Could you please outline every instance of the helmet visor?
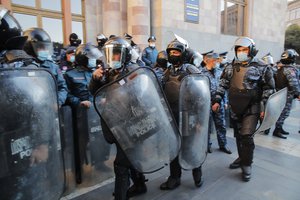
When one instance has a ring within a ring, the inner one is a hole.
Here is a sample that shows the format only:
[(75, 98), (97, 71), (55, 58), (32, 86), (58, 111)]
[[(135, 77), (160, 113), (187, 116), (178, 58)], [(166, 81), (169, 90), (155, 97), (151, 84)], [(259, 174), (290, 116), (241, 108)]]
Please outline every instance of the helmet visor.
[(122, 46), (106, 45), (104, 49), (104, 51), (106, 59), (107, 64), (109, 67), (110, 68), (114, 69), (118, 69), (122, 67), (122, 66), (125, 62), (126, 58), (125, 57), (126, 48)]
[(41, 51), (48, 51), (49, 53), (49, 55), (53, 55), (53, 44), (50, 42), (42, 42), (38, 41), (40, 42), (32, 42), (32, 46), (35, 54), (38, 55), (38, 52)]
[(234, 46), (239, 46), (248, 47), (254, 44), (254, 41), (252, 39), (245, 37), (240, 37), (242, 38), (238, 38), (235, 42)]

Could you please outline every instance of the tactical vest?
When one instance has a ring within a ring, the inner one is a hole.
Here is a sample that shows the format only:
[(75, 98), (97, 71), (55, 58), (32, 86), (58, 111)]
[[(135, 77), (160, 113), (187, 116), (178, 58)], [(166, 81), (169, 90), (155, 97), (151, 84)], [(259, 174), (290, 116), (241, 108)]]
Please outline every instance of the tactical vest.
[(282, 68), (278, 69), (277, 73), (274, 78), (275, 78), (275, 83), (277, 91), (278, 90), (285, 88), (283, 87), (288, 87), (288, 81), (285, 75), (284, 74), (284, 67), (280, 67)]
[(245, 112), (253, 103), (257, 103), (259, 101), (258, 97), (260, 92), (256, 89), (246, 89), (243, 84), (248, 71), (250, 68), (246, 66), (246, 67), (242, 66), (236, 63), (233, 67), (233, 73), (232, 77), (230, 81), (230, 86), (228, 95), (229, 103), (233, 112), (238, 115), (245, 113)]
[(23, 67), (36, 68), (40, 66), (35, 62), (34, 58), (25, 53), (23, 50), (11, 50), (6, 52), (1, 56), (0, 61), (0, 68), (18, 68)]
[(168, 102), (170, 106), (174, 116), (177, 122), (178, 122), (179, 118), (179, 93), (180, 89), (181, 81), (183, 78), (185, 76), (192, 73), (198, 73), (199, 71), (195, 66), (188, 64), (186, 64), (182, 66), (183, 70), (182, 71), (172, 72), (168, 69), (165, 74), (164, 81), (163, 79), (164, 85), (164, 91)]

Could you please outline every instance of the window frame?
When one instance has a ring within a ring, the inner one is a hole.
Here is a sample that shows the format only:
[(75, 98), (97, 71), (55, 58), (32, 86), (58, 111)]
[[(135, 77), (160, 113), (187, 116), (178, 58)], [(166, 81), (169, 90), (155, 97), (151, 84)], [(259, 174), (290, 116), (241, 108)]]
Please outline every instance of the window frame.
[[(64, 0), (60, 0), (62, 10), (58, 11), (47, 9), (41, 7), (41, 0), (35, 0), (35, 7), (27, 6), (18, 4), (14, 4), (12, 1), (11, 4), (12, 11), (17, 13), (22, 14), (32, 15), (37, 17), (37, 24), (38, 28), (43, 28), (42, 20), (42, 16), (43, 17), (58, 19), (63, 19), (64, 17), (64, 10), (62, 6)], [(71, 14), (71, 20), (69, 23), (71, 24), (72, 21), (75, 21), (82, 22), (83, 26), (83, 42), (85, 42), (86, 38), (86, 32), (85, 21), (86, 23), (85, 16), (85, 0), (81, 0), (81, 2), (82, 14), (73, 14), (71, 11), (71, 7), (69, 10)], [(64, 35), (66, 35), (65, 30), (65, 24), (63, 21), (62, 25), (62, 29), (63, 33), (62, 37), (64, 38)], [(64, 43), (68, 43), (68, 41), (64, 41)], [(71, 2), (72, 4), (72, 0), (68, 0)]]
[[(245, 26), (246, 22), (246, 14), (247, 0), (223, 0), (224, 6), (223, 4), (224, 10), (224, 15), (222, 15), (222, 11), (220, 12), (221, 18), (221, 31), (220, 29), (221, 34), (228, 35), (230, 35), (241, 36), (245, 34), (246, 30)], [(230, 33), (228, 29), (228, 22), (231, 18), (228, 15), (227, 3), (232, 3), (237, 5), (238, 6), (237, 11), (237, 21), (236, 25), (235, 34)], [(224, 29), (222, 28), (223, 26), (222, 21), (224, 24)], [(243, 14), (243, 18), (242, 16)]]

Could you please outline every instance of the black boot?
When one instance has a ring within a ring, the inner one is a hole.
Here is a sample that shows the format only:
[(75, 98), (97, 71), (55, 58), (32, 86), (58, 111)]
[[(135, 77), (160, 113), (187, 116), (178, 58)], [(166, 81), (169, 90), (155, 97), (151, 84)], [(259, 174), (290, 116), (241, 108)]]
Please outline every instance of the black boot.
[(253, 167), (249, 166), (243, 166), (245, 165), (241, 166), (242, 172), (242, 179), (246, 182), (250, 181), (251, 177), (251, 173), (252, 169), (251, 168)]
[(281, 128), (281, 133), (284, 135), (289, 135), (290, 133), (282, 129)]
[(170, 176), (169, 176), (167, 181), (161, 184), (160, 187), (161, 190), (172, 190), (178, 187), (181, 183), (180, 178), (174, 178)]
[(266, 135), (268, 135), (270, 131), (270, 128), (264, 131), (265, 136)]
[(194, 178), (194, 183), (196, 187), (201, 187), (203, 184), (202, 175), (202, 171), (201, 166), (198, 168), (196, 168), (192, 170), (193, 180)]
[(143, 194), (147, 192), (147, 188), (145, 182), (147, 181), (142, 173), (140, 173), (135, 170), (131, 169), (131, 177), (133, 181), (133, 185), (129, 188), (127, 192), (127, 196), (128, 198), (139, 195)]
[(287, 137), (282, 134), (282, 128), (275, 128), (274, 133), (273, 131), (273, 136), (278, 137), (283, 139), (287, 139)]
[(229, 166), (230, 169), (235, 169), (240, 168), (241, 159), (239, 157), (233, 161)]

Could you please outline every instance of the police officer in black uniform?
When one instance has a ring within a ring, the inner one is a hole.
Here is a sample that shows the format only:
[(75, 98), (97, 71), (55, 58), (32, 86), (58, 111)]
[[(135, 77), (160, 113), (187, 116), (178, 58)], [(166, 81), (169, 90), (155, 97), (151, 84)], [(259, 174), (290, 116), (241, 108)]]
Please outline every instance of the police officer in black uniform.
[(280, 62), (283, 64), (278, 69), (275, 77), (276, 89), (278, 90), (282, 89), (286, 87), (288, 88), (288, 92), (286, 102), (286, 104), (279, 118), (276, 123), (276, 127), (272, 135), (280, 138), (285, 139), (288, 137), (284, 136), (289, 134), (289, 132), (285, 131), (282, 126), (283, 126), (284, 120), (289, 116), (292, 104), (293, 99), (296, 98), (300, 99), (300, 90), (299, 81), (297, 73), (297, 70), (295, 66), (296, 57), (299, 56), (297, 52), (293, 49), (288, 49), (282, 53)]
[(24, 35), (28, 37), (24, 47), (24, 50), (30, 55), (36, 58), (38, 63), (40, 64), (40, 67), (44, 68), (50, 71), (55, 77), (57, 82), (58, 92), (58, 98), (59, 106), (62, 106), (64, 104), (67, 97), (68, 91), (66, 83), (61, 71), (58, 66), (52, 59), (53, 49), (53, 45), (51, 41), (51, 39), (47, 32), (40, 28), (31, 28), (25, 31), (24, 30)]
[(29, 67), (37, 68), (39, 65), (36, 63), (34, 58), (26, 53), (23, 49), (28, 36), (23, 36), (21, 27), (15, 18), (10, 14), (8, 10), (1, 6), (0, 7), (1, 14), (0, 17), (1, 21), (0, 26), (0, 63), (0, 68), (12, 67), (17, 68), (22, 67), (26, 67), (31, 66)]
[[(179, 124), (179, 96), (180, 82), (184, 76), (194, 73), (200, 73), (199, 69), (193, 65), (189, 64), (183, 64), (184, 59), (183, 57), (185, 50), (185, 45), (181, 43), (175, 39), (169, 43), (166, 50), (168, 56), (168, 60), (171, 64), (171, 66), (165, 73), (163, 80), (164, 85), (163, 86), (165, 94), (174, 116), (177, 124)], [(181, 167), (179, 163), (178, 156), (170, 163), (170, 175), (167, 181), (161, 184), (160, 187), (161, 190), (171, 190), (177, 188), (181, 183)], [(196, 187), (201, 187), (202, 183), (203, 183), (202, 178), (202, 171), (201, 166), (193, 169), (192, 174), (193, 174), (194, 182)], [(178, 83), (176, 88), (173, 84), (169, 85), (169, 83), (174, 82), (174, 81)]]
[(235, 160), (233, 164), (238, 167), (241, 166), (242, 172), (242, 179), (245, 181), (249, 181), (251, 177), (251, 167), (253, 160), (254, 148), (255, 148), (253, 132), (254, 134), (259, 118), (264, 116), (264, 112), (263, 105), (265, 104), (269, 96), (274, 93), (275, 85), (272, 71), (269, 66), (263, 65), (265, 64), (254, 58), (257, 53), (256, 47), (254, 41), (247, 37), (240, 37), (235, 41), (234, 48), (236, 58), (232, 66), (228, 66), (224, 71), (221, 77), (220, 84), (215, 98), (214, 99), (212, 110), (217, 111), (219, 107), (226, 90), (228, 90), (229, 106), (230, 106), (234, 129), (234, 136), (236, 137), (236, 141), (239, 158)]
[[(109, 68), (105, 71), (101, 68), (98, 69), (93, 73), (89, 88), (93, 95), (100, 87), (113, 81), (120, 77), (124, 76), (131, 71), (139, 67), (137, 64), (129, 64), (131, 60), (131, 46), (125, 39), (118, 37), (113, 37), (107, 41), (104, 46), (105, 57), (106, 57)], [(101, 123), (105, 139), (110, 143), (115, 143), (117, 148), (117, 152), (116, 157), (114, 163), (115, 181), (115, 185), (114, 194), (116, 200), (123, 200), (131, 197), (136, 195), (145, 193), (147, 190), (145, 183), (145, 176), (141, 173), (137, 172), (133, 167), (118, 143), (114, 137), (110, 130), (101, 118)], [(129, 189), (129, 176), (132, 180), (133, 184)]]

